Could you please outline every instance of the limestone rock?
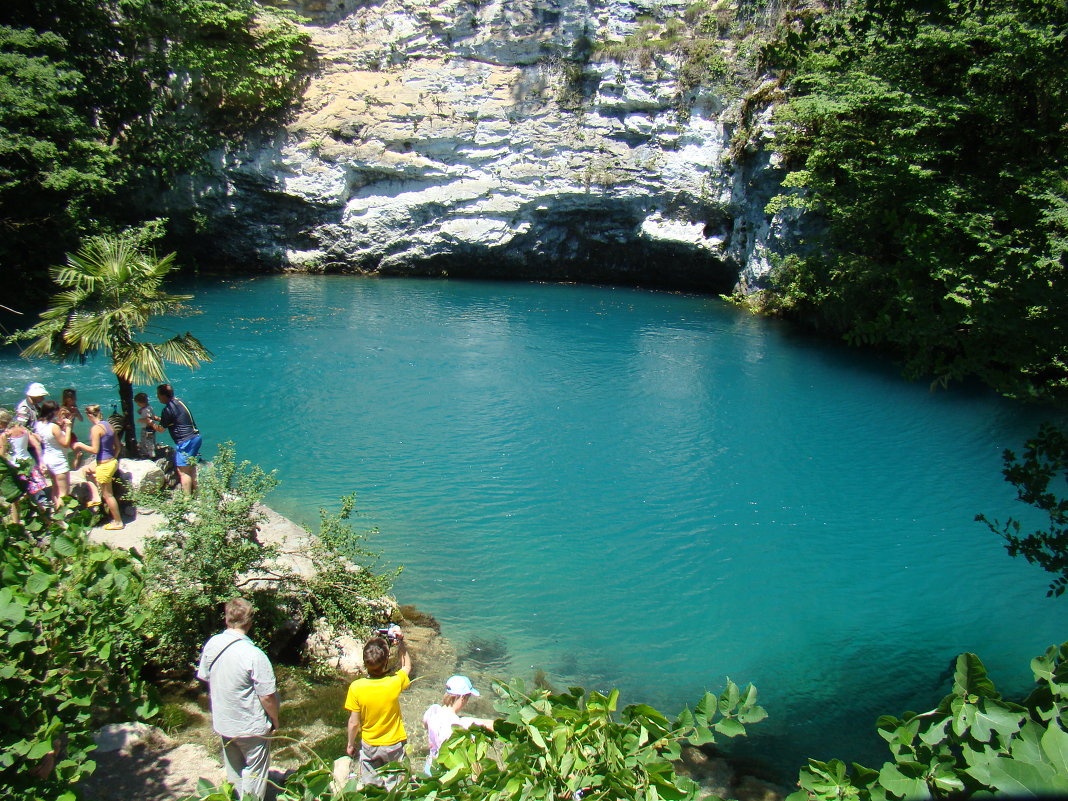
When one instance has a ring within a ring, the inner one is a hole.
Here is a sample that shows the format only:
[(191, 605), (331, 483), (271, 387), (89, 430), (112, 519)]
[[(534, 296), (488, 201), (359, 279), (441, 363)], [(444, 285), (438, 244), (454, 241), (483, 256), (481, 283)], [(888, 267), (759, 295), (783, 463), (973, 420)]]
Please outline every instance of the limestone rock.
[(119, 471), (123, 479), (131, 490), (138, 490), (155, 491), (166, 485), (167, 479), (163, 468), (158, 462), (145, 459), (120, 459)]
[(127, 722), (106, 725), (93, 735), (93, 739), (96, 744), (98, 753), (107, 753), (117, 751), (128, 751), (136, 746), (151, 744), (156, 745), (167, 742), (168, 738), (156, 727), (140, 722)]
[[(767, 214), (764, 206), (779, 190), (783, 171), (770, 151), (776, 133), (766, 106), (775, 98), (775, 83), (755, 85), (749, 95), (765, 99), (756, 105), (708, 88), (683, 91), (678, 78), (682, 57), (669, 52), (617, 61), (588, 59), (589, 42), (621, 42), (649, 14), (680, 18), (690, 3), (673, 0), (612, 0), (600, 6), (572, 0), (469, 3), (465, 0), (387, 0), (371, 5), (340, 3), (338, 20), (317, 0), (287, 0), (287, 4), (306, 11), (323, 26), (309, 27), (322, 69), (307, 89), (299, 114), (285, 129), (241, 149), (215, 153), (211, 176), (190, 180), (166, 200), (176, 219), (193, 210), (211, 223), (186, 244), (207, 263), (256, 265), (261, 269), (643, 282), (718, 291), (762, 285), (776, 253), (800, 237), (802, 220), (795, 213)], [(745, 148), (734, 139), (744, 129)]]
[(315, 623), (312, 633), (308, 637), (305, 644), (305, 652), (312, 660), (344, 673), (353, 674), (364, 671), (362, 655), (363, 642), (349, 635), (338, 634), (322, 619)]

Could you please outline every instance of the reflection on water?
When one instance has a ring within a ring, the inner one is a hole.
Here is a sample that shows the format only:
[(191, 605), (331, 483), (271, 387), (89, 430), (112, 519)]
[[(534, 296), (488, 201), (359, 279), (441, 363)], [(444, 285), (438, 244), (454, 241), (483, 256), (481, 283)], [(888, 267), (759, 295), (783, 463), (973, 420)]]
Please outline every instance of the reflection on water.
[[(177, 321), (213, 349), (217, 360), (193, 375), (176, 369), (170, 378), (196, 415), (208, 443), (234, 439), (240, 456), (277, 470), (282, 483), (270, 501), (279, 511), (307, 524), (355, 490), (365, 525), (381, 529), (373, 542), (390, 562), (404, 564), (397, 595), (434, 614), (467, 662), (505, 676), (622, 690), (624, 703), (647, 702), (671, 712), (732, 680), (756, 683), (771, 717), (755, 728), (743, 749), (771, 761), (788, 777), (806, 755), (882, 762), (876, 716), (929, 707), (946, 691), (938, 677), (961, 650), (979, 652), (1002, 690), (1022, 689), (1030, 680), (1028, 660), (1067, 634), (1041, 571), (1007, 556), (1000, 542), (972, 518), (1021, 514), (1001, 476), (1001, 450), (1021, 445), (1043, 415), (974, 390), (934, 394), (855, 352), (797, 337), (773, 322), (757, 320), (715, 299), (602, 288), (302, 276), (190, 286), (203, 315)], [(113, 393), (104, 366), (44, 368), (6, 358), (0, 388), (12, 400), (30, 378), (76, 388), (86, 404)]]

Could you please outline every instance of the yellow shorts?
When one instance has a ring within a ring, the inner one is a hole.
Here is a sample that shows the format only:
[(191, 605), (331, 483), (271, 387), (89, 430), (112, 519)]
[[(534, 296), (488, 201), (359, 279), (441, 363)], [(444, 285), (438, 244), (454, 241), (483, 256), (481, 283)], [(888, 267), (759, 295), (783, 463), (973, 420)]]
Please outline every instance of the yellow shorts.
[(113, 482), (117, 471), (118, 459), (114, 458), (106, 461), (97, 463), (95, 470), (95, 477), (98, 485), (108, 484)]

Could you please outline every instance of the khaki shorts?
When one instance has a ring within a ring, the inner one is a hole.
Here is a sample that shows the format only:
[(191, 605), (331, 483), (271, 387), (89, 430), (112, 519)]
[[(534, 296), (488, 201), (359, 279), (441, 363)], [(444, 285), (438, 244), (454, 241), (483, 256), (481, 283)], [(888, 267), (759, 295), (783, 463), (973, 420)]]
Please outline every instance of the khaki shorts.
[(117, 471), (118, 459), (116, 458), (97, 463), (94, 473), (98, 485), (109, 484), (113, 482)]
[(385, 764), (404, 761), (406, 740), (395, 744), (380, 746), (362, 744), (359, 755), (359, 774), (361, 784), (372, 784), (391, 789), (397, 786), (406, 779), (404, 772), (386, 772), (381, 770)]

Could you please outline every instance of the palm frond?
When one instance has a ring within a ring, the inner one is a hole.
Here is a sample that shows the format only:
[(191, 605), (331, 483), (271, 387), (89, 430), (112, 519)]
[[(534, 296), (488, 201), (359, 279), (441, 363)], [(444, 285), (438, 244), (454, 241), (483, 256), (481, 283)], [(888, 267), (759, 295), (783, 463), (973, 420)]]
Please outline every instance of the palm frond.
[(133, 342), (119, 350), (113, 351), (112, 356), (113, 371), (118, 377), (133, 383), (156, 383), (166, 379), (163, 361), (152, 343), (143, 343)]
[(30, 358), (42, 357), (52, 359), (56, 361), (63, 361), (71, 358), (72, 354), (77, 353), (77, 349), (72, 347), (63, 340), (62, 332), (41, 335), (22, 350), (20, 355)]
[(117, 350), (123, 342), (133, 340), (129, 327), (125, 325), (118, 310), (100, 314), (79, 314), (72, 316), (64, 330), (64, 339), (70, 345), (77, 348), (83, 353), (99, 350)]
[(213, 360), (213, 355), (192, 333), (186, 332), (156, 345), (159, 355), (167, 362), (195, 369), (203, 362), (209, 362)]

